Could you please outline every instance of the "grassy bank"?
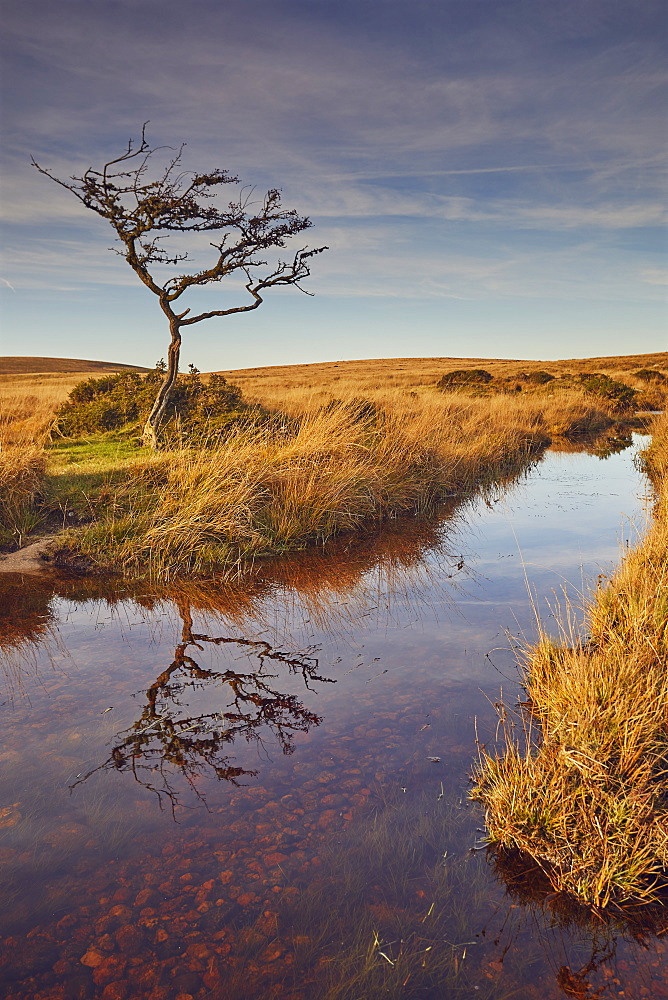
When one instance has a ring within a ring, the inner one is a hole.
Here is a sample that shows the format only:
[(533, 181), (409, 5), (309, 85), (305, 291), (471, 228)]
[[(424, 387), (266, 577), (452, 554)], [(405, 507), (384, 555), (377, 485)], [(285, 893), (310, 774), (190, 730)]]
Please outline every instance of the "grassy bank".
[(453, 492), (465, 496), (475, 489), (520, 471), (549, 441), (555, 430), (600, 428), (611, 422), (609, 414), (581, 400), (535, 402), (507, 397), (471, 399), (437, 393), (415, 399), (404, 393), (389, 393), (364, 415), (344, 400), (333, 405), (305, 405), (296, 418), (293, 404), (289, 422), (238, 429), (213, 447), (176, 449), (158, 453), (139, 452), (130, 441), (107, 434), (86, 442), (61, 442), (50, 450), (50, 470), (44, 484), (44, 508), (53, 511), (61, 525), (72, 525), (59, 542), (62, 555), (75, 554), (89, 559), (94, 566), (165, 579), (178, 575), (207, 574), (220, 567), (234, 568), (254, 558), (322, 542), (339, 533), (362, 530), (399, 515), (425, 513)]
[[(35, 384), (22, 383), (16, 393), (16, 375), (0, 386), (4, 415), (0, 472), (0, 515), (4, 524), (3, 545), (20, 544), (33, 526), (60, 531), (56, 554), (61, 561), (163, 579), (229, 570), (260, 557), (323, 542), (340, 533), (366, 530), (391, 517), (429, 512), (446, 497), (469, 495), (474, 490), (517, 473), (548, 443), (604, 430), (625, 417), (616, 400), (594, 395), (578, 383), (561, 379), (542, 387), (523, 380), (520, 391), (505, 370), (480, 392), (441, 391), (432, 383), (399, 389), (389, 377), (359, 393), (359, 381), (341, 379), (318, 390), (288, 380), (282, 390), (272, 377), (261, 392), (249, 385), (246, 400), (229, 424), (220, 432), (221, 414), (213, 414), (217, 439), (176, 447), (155, 453), (136, 447), (137, 425), (131, 424), (103, 433), (88, 430), (83, 438), (54, 437), (43, 456), (39, 453), (66, 383), (75, 374), (35, 376)], [(91, 399), (84, 385), (83, 416), (113, 414), (112, 395)], [(206, 381), (200, 399), (225, 392)]]
[(25, 389), (13, 379), (3, 386), (0, 382), (0, 548), (19, 548), (44, 516), (39, 509), (47, 463), (44, 447), (49, 439), (55, 409), (68, 390), (59, 385), (55, 390), (51, 384), (44, 386), (36, 381), (31, 382)]
[[(162, 578), (211, 572), (212, 567), (234, 566), (243, 561), (329, 539), (338, 533), (358, 530), (389, 517), (427, 511), (452, 492), (469, 491), (513, 469), (518, 470), (545, 441), (545, 433), (535, 418), (484, 403), (471, 405), (443, 397), (427, 402), (387, 398), (384, 406), (364, 414), (343, 402), (328, 407), (314, 406), (284, 424), (239, 429), (212, 448), (185, 448), (154, 454), (120, 456), (97, 493), (87, 490), (87, 511), (78, 512), (91, 520), (62, 541), (98, 563)], [(85, 465), (73, 470), (71, 464), (60, 467), (61, 478), (84, 473)], [(122, 463), (122, 480), (111, 481)]]
[(652, 526), (643, 541), (627, 555), (615, 576), (594, 595), (587, 610), (588, 637), (577, 640), (564, 625), (564, 634), (556, 641), (544, 633), (525, 656), (524, 735), (519, 741), (508, 728), (506, 749), (498, 757), (482, 749), (473, 796), (485, 803), (489, 842), (530, 855), (544, 869), (556, 891), (564, 891), (595, 907), (656, 899), (668, 886), (668, 798), (665, 791), (668, 758), (668, 417), (662, 416), (655, 425), (653, 441), (644, 459), (657, 495)]

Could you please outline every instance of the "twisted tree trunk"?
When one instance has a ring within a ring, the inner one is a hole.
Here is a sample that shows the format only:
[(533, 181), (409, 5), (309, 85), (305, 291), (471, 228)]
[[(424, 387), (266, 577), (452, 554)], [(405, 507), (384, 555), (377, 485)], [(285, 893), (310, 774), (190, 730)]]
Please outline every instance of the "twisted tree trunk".
[(180, 325), (180, 319), (173, 314), (169, 317), (170, 323), (171, 342), (168, 351), (168, 359), (167, 368), (163, 382), (159, 390), (150, 413), (143, 428), (142, 439), (143, 445), (157, 450), (160, 445), (160, 430), (178, 373), (181, 343)]

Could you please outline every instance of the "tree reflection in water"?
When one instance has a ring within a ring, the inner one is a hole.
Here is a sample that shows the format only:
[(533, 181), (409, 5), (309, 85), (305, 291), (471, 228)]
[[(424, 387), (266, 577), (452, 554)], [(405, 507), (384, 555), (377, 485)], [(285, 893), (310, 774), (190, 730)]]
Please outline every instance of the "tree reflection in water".
[[(275, 743), (290, 754), (297, 737), (322, 721), (295, 695), (279, 691), (329, 680), (319, 675), (318, 647), (288, 653), (279, 647), (283, 634), (352, 634), (363, 616), (380, 604), (379, 619), (402, 625), (415, 620), (439, 587), (442, 601), (461, 583), (475, 580), (475, 562), (457, 536), (457, 519), (446, 517), (384, 525), (376, 537), (339, 538), (327, 547), (259, 566), (240, 580), (177, 582), (165, 587), (101, 578), (31, 581), (31, 586), (0, 580), (0, 652), (17, 653), (16, 689), (24, 676), (27, 697), (35, 678), (25, 667), (29, 649), (43, 643), (62, 615), (56, 599), (99, 606), (101, 616), (126, 606), (143, 617), (145, 626), (170, 617), (175, 606), (180, 610), (182, 634), (171, 661), (140, 696), (135, 712), (96, 759), (102, 762), (75, 783), (80, 784), (100, 770), (131, 784), (128, 773), (175, 813), (180, 797), (191, 790), (202, 801), (205, 777), (240, 785), (257, 772), (235, 765), (233, 746)], [(468, 861), (454, 863), (458, 851), (470, 844), (472, 814), (462, 809), (463, 838), (456, 833), (455, 808), (435, 818), (439, 897), (415, 893), (419, 885), (431, 892), (432, 847), (407, 793), (397, 792), (404, 816), (401, 854), (387, 806), (356, 820), (342, 846), (329, 829), (303, 827), (292, 846), (320, 862), (295, 904), (301, 920), (299, 941), (325, 933), (323, 913), (338, 918), (331, 951), (340, 967), (346, 928), (363, 947), (359, 962), (367, 962), (371, 928), (363, 941), (357, 927), (387, 921), (388, 959), (374, 951), (374, 976), (380, 967), (394, 976), (396, 952), (407, 956), (410, 943), (419, 942), (418, 971), (429, 953), (465, 976), (464, 943), (476, 938), (481, 953), (478, 982), (487, 996), (522, 995), (522, 984), (540, 978), (549, 992), (580, 1000), (610, 997), (620, 980), (643, 985), (643, 959), (648, 956), (644, 996), (655, 997), (662, 953), (650, 951), (668, 929), (668, 918), (646, 912), (644, 920), (578, 910), (554, 894), (548, 882), (496, 857), (495, 869), (509, 895), (502, 901), (491, 891), (481, 855), (479, 886), (476, 890)], [(249, 658), (246, 671), (219, 669), (204, 656), (210, 651), (224, 656), (224, 646)], [(267, 853), (266, 842), (239, 827), (248, 855)], [(242, 796), (244, 822), (273, 792)], [(446, 829), (452, 840), (452, 863), (445, 868), (441, 845)], [(297, 768), (295, 786), (299, 791), (316, 772)], [(70, 715), (54, 715), (50, 725), (57, 738)], [(141, 871), (132, 855), (123, 865), (129, 881)], [(199, 626), (206, 635), (194, 631), (192, 613), (219, 623)], [(352, 920), (351, 898), (360, 900), (360, 921)], [(431, 806), (440, 801), (429, 778), (427, 791)], [(367, 764), (356, 781), (347, 796), (367, 780)], [(340, 892), (341, 905), (331, 905), (343, 875), (347, 878)], [(170, 878), (176, 900), (181, 870)], [(312, 894), (314, 909), (303, 911), (307, 892)], [(438, 932), (424, 944), (433, 919)], [(127, 684), (138, 687), (129, 663)], [(158, 863), (162, 878), (169, 881), (162, 857)], [(322, 844), (334, 853), (330, 869)], [(357, 744), (349, 743), (343, 757), (354, 754)], [(126, 823), (128, 814), (120, 808), (117, 823)], [(590, 450), (586, 443), (559, 450)], [(181, 839), (196, 850), (200, 839)], [(440, 982), (429, 995), (445, 995)], [(460, 501), (452, 500), (452, 512), (464, 509)], [(453, 936), (461, 918), (464, 936)], [(239, 637), (260, 634), (267, 642)], [(58, 712), (72, 710), (66, 698)], [(273, 962), (269, 973), (275, 976), (280, 963)], [(473, 947), (467, 960), (475, 971)], [(618, 956), (622, 972), (614, 978)], [(374, 844), (380, 857), (374, 869)], [(373, 775), (377, 758), (368, 759)], [(452, 989), (461, 993), (461, 977)], [(427, 913), (430, 898), (438, 904)], [(288, 640), (301, 648), (303, 639)], [(87, 910), (83, 923), (93, 923)], [(378, 752), (387, 755), (382, 739)], [(404, 972), (398, 982), (404, 993)]]
[[(182, 775), (199, 800), (206, 802), (197, 779), (206, 774), (238, 785), (241, 778), (254, 776), (258, 771), (233, 765), (229, 754), (229, 745), (240, 739), (263, 745), (266, 733), (271, 732), (285, 755), (294, 752), (294, 733), (307, 731), (321, 722), (321, 717), (305, 707), (296, 695), (282, 693), (271, 684), (277, 674), (268, 672), (269, 664), (283, 664), (292, 675), (300, 675), (309, 691), (312, 682), (335, 683), (332, 679), (320, 676), (316, 646), (292, 654), (275, 648), (266, 641), (224, 636), (215, 637), (194, 632), (190, 604), (179, 602), (178, 607), (183, 625), (181, 641), (176, 647), (173, 661), (146, 691), (146, 701), (140, 716), (130, 729), (119, 733), (107, 760), (80, 777), (69, 788), (74, 788), (99, 771), (112, 770), (131, 773), (140, 784), (157, 795), (161, 808), (167, 800), (173, 812), (179, 800), (173, 777)], [(192, 648), (203, 651), (205, 645), (237, 645), (257, 661), (256, 669), (245, 673), (230, 669), (219, 671), (201, 667), (189, 652)], [(181, 708), (195, 692), (205, 690), (208, 700), (223, 700), (224, 708), (199, 714), (181, 714)]]

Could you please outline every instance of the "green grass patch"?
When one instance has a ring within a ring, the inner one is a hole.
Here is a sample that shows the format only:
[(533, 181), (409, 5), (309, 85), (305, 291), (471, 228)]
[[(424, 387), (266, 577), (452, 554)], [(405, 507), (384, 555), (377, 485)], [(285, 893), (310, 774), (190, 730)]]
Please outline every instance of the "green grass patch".
[(42, 507), (47, 517), (64, 526), (80, 524), (102, 516), (117, 502), (117, 495), (132, 468), (147, 452), (137, 446), (136, 427), (128, 427), (119, 432), (110, 432), (85, 438), (60, 439), (46, 449), (47, 468), (42, 487)]
[(137, 445), (137, 425), (131, 425), (120, 432), (111, 432), (78, 439), (62, 439), (49, 446), (47, 450), (50, 470), (57, 474), (64, 474), (73, 466), (85, 466), (98, 471), (111, 470), (128, 461), (136, 460), (140, 450)]

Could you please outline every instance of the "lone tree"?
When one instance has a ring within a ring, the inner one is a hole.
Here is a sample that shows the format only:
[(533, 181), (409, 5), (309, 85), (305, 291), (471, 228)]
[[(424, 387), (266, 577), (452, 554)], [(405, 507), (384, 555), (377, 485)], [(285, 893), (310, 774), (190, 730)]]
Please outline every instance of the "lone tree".
[[(312, 226), (310, 220), (282, 207), (279, 189), (268, 190), (261, 203), (252, 202), (253, 189), (242, 189), (238, 198), (222, 210), (211, 203), (221, 185), (239, 184), (239, 178), (219, 168), (200, 174), (182, 170), (183, 143), (153, 180), (151, 177), (152, 156), (167, 147), (151, 147), (145, 136), (146, 122), (138, 146), (131, 138), (124, 153), (104, 164), (100, 170), (89, 168), (82, 176), (63, 181), (32, 159), (32, 164), (37, 170), (74, 194), (87, 207), (110, 222), (123, 249), (110, 248), (127, 261), (143, 283), (156, 295), (169, 324), (171, 338), (165, 375), (143, 430), (143, 443), (157, 448), (160, 428), (178, 373), (182, 328), (212, 318), (253, 311), (262, 304), (264, 290), (278, 286), (293, 285), (305, 292), (299, 283), (310, 274), (309, 259), (329, 248), (299, 249), (290, 261), (279, 260), (272, 264), (262, 257), (273, 248), (285, 248), (286, 240)], [(243, 304), (191, 314), (190, 307), (178, 312), (174, 306), (186, 291), (220, 281), (232, 275), (240, 276), (250, 300)], [(165, 265), (172, 269), (191, 259), (190, 254), (162, 244), (171, 233), (219, 233), (218, 240), (210, 243), (217, 255), (212, 265), (188, 274), (173, 275), (161, 283), (155, 275), (156, 266)]]

